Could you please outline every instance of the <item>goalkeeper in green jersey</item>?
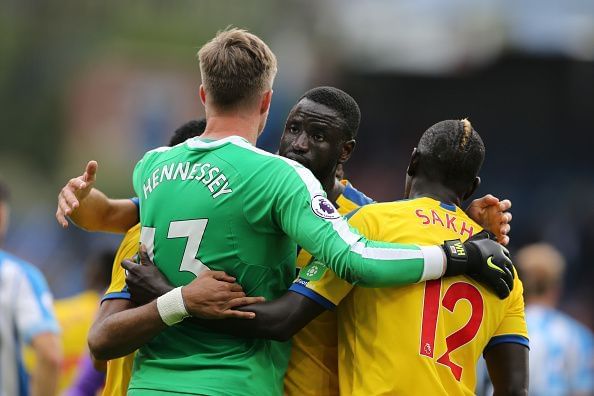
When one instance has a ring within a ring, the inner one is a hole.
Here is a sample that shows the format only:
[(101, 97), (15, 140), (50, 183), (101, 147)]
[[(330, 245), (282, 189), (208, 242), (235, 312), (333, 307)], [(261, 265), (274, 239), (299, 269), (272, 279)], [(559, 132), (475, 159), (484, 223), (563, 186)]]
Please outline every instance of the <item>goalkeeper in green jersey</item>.
[[(295, 162), (260, 151), (253, 146), (266, 121), (272, 93), (271, 87), (276, 70), (275, 56), (259, 38), (244, 31), (233, 29), (219, 34), (199, 51), (202, 80), (200, 95), (206, 109), (207, 127), (203, 135), (175, 147), (152, 150), (137, 164), (134, 174), (134, 187), (140, 199), (142, 231), (141, 238), (158, 267), (177, 288), (146, 305), (114, 314), (93, 328), (89, 338), (90, 350), (99, 358), (115, 358), (139, 348), (129, 393), (146, 395), (171, 393), (202, 394), (282, 394), (282, 378), (288, 357), (288, 344), (262, 340), (246, 340), (217, 333), (183, 319), (189, 315), (199, 315), (205, 302), (195, 286), (208, 269), (221, 270), (233, 275), (248, 294), (273, 299), (285, 292), (294, 275), (295, 242), (325, 262), (340, 276), (354, 284), (377, 287), (410, 283), (463, 273), (477, 276), (503, 296), (511, 283), (510, 262), (501, 246), (490, 240), (473, 240), (450, 250), (437, 246), (398, 245), (368, 241), (351, 229), (326, 197), (319, 183), (307, 169)], [(496, 265), (490, 267), (487, 262), (490, 257)]]

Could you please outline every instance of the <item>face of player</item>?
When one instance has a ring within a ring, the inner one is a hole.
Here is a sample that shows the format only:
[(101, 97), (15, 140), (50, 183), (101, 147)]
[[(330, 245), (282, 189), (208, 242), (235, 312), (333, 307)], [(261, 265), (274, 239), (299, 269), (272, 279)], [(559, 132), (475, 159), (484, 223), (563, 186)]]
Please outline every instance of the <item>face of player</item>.
[(321, 182), (334, 177), (337, 164), (347, 160), (351, 150), (345, 155), (345, 141), (344, 134), (345, 124), (340, 118), (336, 111), (326, 106), (307, 99), (301, 99), (289, 113), (280, 143), (279, 151), (280, 155), (298, 162), (309, 169)]

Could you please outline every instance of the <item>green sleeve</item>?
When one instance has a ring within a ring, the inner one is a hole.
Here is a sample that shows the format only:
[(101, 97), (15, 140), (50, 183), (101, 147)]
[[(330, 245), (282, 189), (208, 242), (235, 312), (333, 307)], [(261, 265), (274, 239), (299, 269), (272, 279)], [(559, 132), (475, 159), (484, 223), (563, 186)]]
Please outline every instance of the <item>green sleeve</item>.
[(382, 287), (411, 284), (423, 280), (440, 278), (443, 268), (443, 255), (433, 247), (430, 248), (404, 244), (397, 244), (367, 240), (348, 224), (327, 199), (320, 184), (310, 171), (299, 165), (288, 164), (292, 165), (283, 172), (276, 172), (282, 191), (276, 195), (273, 209), (282, 230), (306, 250), (330, 268), (341, 278), (355, 285), (367, 287)]

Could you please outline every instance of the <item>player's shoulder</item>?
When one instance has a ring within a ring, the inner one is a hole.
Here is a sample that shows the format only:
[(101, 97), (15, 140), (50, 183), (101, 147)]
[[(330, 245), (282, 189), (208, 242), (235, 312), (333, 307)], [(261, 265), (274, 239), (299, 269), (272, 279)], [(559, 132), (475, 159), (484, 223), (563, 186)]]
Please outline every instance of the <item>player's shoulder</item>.
[(141, 225), (139, 222), (128, 230), (124, 236), (123, 242), (124, 241), (135, 240), (139, 239), (141, 230)]
[[(549, 328), (559, 334), (571, 339), (575, 342), (593, 342), (593, 336), (590, 330), (572, 317), (562, 311), (555, 309), (543, 309), (545, 318), (546, 319), (541, 321), (543, 326), (549, 326)], [(534, 315), (534, 307), (529, 307), (526, 312)]]
[(360, 206), (365, 206), (374, 203), (375, 201), (356, 188), (347, 180), (341, 180), (341, 182), (344, 186), (343, 194), (341, 195), (355, 205)]
[(282, 184), (289, 185), (293, 182), (303, 182), (308, 188), (312, 194), (319, 191), (320, 187), (319, 181), (315, 177), (308, 168), (293, 160), (266, 151), (256, 147), (243, 139), (232, 141), (233, 145), (236, 149), (241, 151), (241, 158), (239, 162), (242, 166), (238, 167), (239, 172), (248, 172), (253, 173), (256, 177), (260, 176), (272, 183), (277, 182)]
[(0, 272), (10, 281), (16, 282), (18, 280), (25, 281), (29, 283), (35, 293), (40, 294), (49, 291), (44, 277), (41, 271), (37, 267), (23, 259), (8, 253), (0, 250)]
[(143, 156), (140, 161), (142, 163), (146, 166), (147, 164), (157, 162), (168, 159), (169, 157), (177, 155), (184, 150), (183, 143), (173, 146), (163, 146), (155, 148), (146, 152)]
[[(141, 228), (140, 223), (138, 223), (127, 231), (121, 243), (117, 253), (117, 256), (123, 255), (128, 258), (131, 254), (130, 252), (136, 252), (138, 249), (138, 245), (140, 241)], [(119, 265), (119, 263), (116, 264)]]
[(388, 214), (392, 214), (397, 213), (410, 207), (415, 205), (409, 200), (398, 200), (400, 201), (380, 202), (373, 202), (366, 205), (362, 206), (355, 211), (358, 215), (371, 216), (384, 216)]

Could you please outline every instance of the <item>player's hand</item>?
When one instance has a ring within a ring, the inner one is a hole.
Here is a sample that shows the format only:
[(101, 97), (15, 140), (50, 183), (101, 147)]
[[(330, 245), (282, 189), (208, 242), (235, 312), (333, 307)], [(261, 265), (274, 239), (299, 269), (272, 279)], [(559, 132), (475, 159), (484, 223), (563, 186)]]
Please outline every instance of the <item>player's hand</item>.
[(513, 287), (514, 272), (512, 263), (508, 250), (491, 238), (493, 234), (483, 231), (462, 243), (458, 240), (448, 241), (444, 242), (444, 249), (447, 259), (447, 268), (444, 276), (451, 276), (463, 274), (467, 275), (478, 281), (493, 291), (501, 299), (508, 297)]
[(485, 229), (493, 233), (497, 238), (498, 242), (505, 246), (509, 244), (509, 233), (511, 228), (510, 223), (512, 219), (512, 215), (509, 211), (512, 205), (510, 199), (501, 200), (490, 194), (488, 194), (481, 198), (473, 200), (466, 210), (466, 214)]
[(75, 178), (69, 180), (67, 184), (62, 188), (58, 196), (58, 205), (56, 215), (57, 222), (65, 229), (68, 225), (67, 217), (75, 210), (79, 207), (81, 201), (87, 197), (93, 187), (96, 180), (96, 174), (98, 166), (97, 161), (89, 161), (83, 174)]
[(222, 319), (229, 318), (252, 319), (256, 316), (254, 312), (244, 312), (233, 309), (241, 306), (264, 302), (264, 297), (247, 297), (239, 284), (235, 283), (235, 278), (221, 271), (203, 271), (196, 279), (186, 286), (182, 287), (182, 296), (187, 310), (192, 316), (204, 319)]
[(141, 245), (139, 252), (140, 263), (130, 260), (125, 260), (120, 264), (126, 271), (126, 284), (131, 295), (131, 300), (138, 305), (143, 305), (170, 291), (174, 288), (167, 279), (154, 264), (150, 259), (144, 245)]

